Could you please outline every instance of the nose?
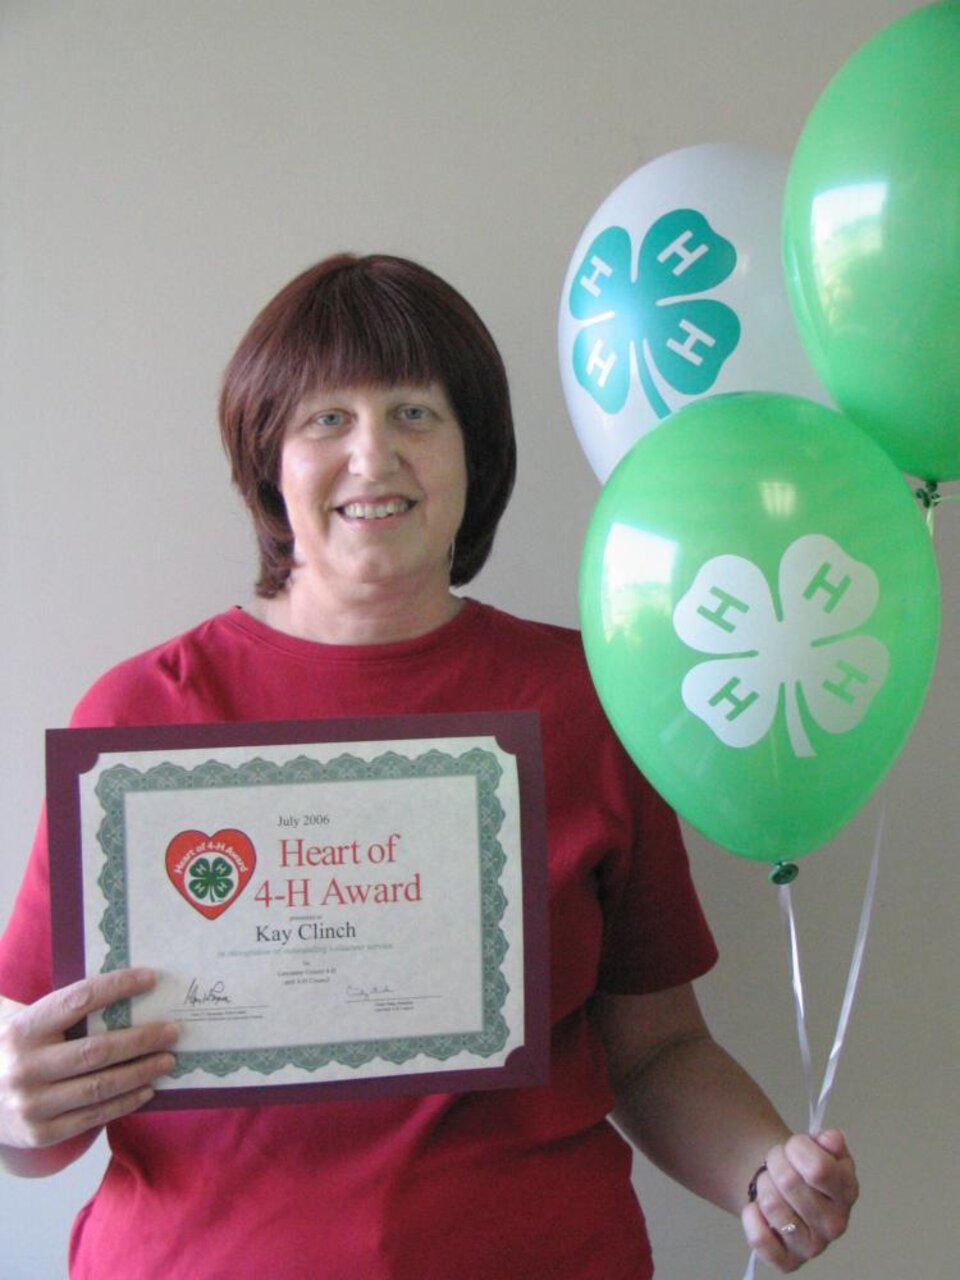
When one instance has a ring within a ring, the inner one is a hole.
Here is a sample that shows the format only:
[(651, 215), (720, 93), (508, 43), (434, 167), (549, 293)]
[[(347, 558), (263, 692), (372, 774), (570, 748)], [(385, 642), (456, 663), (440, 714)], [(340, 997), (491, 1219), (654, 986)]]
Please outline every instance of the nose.
[(399, 469), (399, 460), (394, 433), (390, 424), (381, 414), (363, 414), (358, 420), (351, 435), (349, 466), (350, 474), (370, 480), (380, 480), (393, 474)]

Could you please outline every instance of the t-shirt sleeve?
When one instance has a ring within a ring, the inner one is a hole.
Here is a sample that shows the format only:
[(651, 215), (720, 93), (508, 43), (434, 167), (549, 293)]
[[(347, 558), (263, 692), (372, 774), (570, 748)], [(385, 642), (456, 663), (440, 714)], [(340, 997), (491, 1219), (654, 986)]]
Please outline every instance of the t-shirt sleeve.
[[(44, 808), (39, 821), (27, 867), (8, 922), (0, 938), (0, 994), (21, 1003), (30, 1003), (52, 990), (52, 941), (50, 903), (50, 877), (46, 813)], [(71, 718), (71, 727), (107, 726), (120, 722), (119, 708), (123, 708), (129, 700), (126, 686), (132, 682), (123, 671), (100, 679), (79, 703)]]
[(612, 994), (642, 994), (680, 985), (703, 975), (717, 960), (717, 950), (696, 893), (678, 820), (672, 809), (630, 764), (625, 764), (625, 785), (629, 788), (635, 817), (632, 848), (622, 857), (613, 858), (601, 882), (605, 921), (598, 987)]
[(44, 812), (40, 818), (30, 858), (8, 923), (0, 938), (0, 995), (24, 1004), (32, 1003), (52, 988), (52, 965), (46, 820)]

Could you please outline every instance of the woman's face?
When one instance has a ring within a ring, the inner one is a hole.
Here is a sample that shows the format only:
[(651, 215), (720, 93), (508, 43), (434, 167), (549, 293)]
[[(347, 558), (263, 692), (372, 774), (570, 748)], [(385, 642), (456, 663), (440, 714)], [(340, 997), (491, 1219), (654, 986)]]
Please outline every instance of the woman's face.
[(286, 430), (281, 455), (280, 486), (295, 541), (295, 586), (302, 581), (321, 583), (326, 587), (389, 584), (404, 582), (449, 587), (450, 550), (464, 514), (467, 488), (465, 452), (461, 428), (439, 382), (424, 386), (338, 387), (312, 392), (297, 405)]

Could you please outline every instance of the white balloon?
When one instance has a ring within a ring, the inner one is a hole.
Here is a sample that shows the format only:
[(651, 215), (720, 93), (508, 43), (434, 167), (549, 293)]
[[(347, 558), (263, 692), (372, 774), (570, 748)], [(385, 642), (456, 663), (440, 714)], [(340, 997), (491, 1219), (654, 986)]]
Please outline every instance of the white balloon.
[(738, 391), (784, 392), (830, 403), (803, 350), (788, 301), (781, 259), (781, 219), (789, 158), (760, 148), (728, 144), (705, 144), (666, 154), (637, 170), (607, 197), (585, 227), (571, 260), (560, 300), (558, 334), (560, 372), (567, 408), (589, 463), (602, 482), (634, 443), (684, 404), (709, 394)]

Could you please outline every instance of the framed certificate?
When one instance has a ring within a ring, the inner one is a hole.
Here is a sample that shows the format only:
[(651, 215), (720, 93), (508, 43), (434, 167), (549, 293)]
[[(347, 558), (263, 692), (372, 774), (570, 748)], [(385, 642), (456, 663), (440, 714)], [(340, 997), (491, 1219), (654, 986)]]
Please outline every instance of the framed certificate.
[(181, 1025), (175, 1073), (160, 1080), (151, 1108), (235, 1105), (529, 1085), (545, 1082), (548, 1062), (547, 893), (544, 799), (538, 716), (522, 712), (358, 720), (59, 730), (46, 735), (55, 980), (59, 986), (85, 975), (136, 965), (158, 970), (158, 986), (146, 996), (112, 1005), (87, 1021), (91, 1031), (172, 1019)]

